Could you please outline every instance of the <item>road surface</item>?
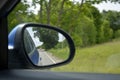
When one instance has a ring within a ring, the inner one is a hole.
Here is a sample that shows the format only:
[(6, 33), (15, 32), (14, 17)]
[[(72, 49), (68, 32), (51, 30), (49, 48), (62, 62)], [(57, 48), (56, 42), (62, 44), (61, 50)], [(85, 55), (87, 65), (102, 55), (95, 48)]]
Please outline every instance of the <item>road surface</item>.
[(41, 60), (39, 60), (39, 64), (37, 65), (42, 66), (54, 64), (61, 62), (63, 61), (59, 59), (54, 56), (51, 55), (51, 53), (49, 53), (46, 51), (42, 49), (38, 49), (39, 54), (41, 58)]

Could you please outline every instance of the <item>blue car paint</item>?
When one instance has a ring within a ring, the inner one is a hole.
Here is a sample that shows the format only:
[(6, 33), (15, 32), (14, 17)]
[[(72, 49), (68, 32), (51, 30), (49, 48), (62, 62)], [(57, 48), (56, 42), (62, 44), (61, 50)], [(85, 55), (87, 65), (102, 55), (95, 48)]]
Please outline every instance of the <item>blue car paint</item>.
[(18, 28), (19, 27), (16, 27), (9, 33), (8, 38), (8, 48), (10, 46), (14, 47), (14, 44), (15, 40), (14, 42), (15, 38), (15, 35)]
[(8, 37), (8, 49), (9, 47), (9, 46), (14, 48), (15, 43), (14, 39), (15, 41), (15, 38), (16, 32), (18, 28), (24, 26), (26, 24), (20, 24), (14, 28), (13, 29), (9, 34)]
[[(15, 37), (17, 30), (20, 26), (17, 26), (9, 33), (8, 38), (8, 49), (12, 47), (13, 49), (15, 46)], [(39, 61), (39, 53), (36, 48), (34, 52), (30, 57), (30, 60), (34, 63), (32, 64), (38, 65)]]
[(30, 55), (30, 58), (35, 65), (38, 65), (39, 59), (39, 54), (37, 50), (36, 49), (32, 55)]

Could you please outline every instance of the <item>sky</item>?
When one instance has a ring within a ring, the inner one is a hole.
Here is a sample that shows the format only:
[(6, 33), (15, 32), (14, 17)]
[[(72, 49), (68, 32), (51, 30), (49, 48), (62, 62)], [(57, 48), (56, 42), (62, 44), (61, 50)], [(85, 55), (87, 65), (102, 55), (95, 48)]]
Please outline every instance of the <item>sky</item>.
[(120, 4), (116, 3), (112, 3), (108, 2), (108, 3), (103, 2), (103, 3), (92, 5), (98, 8), (101, 13), (103, 10), (107, 10), (105, 11), (111, 10), (120, 11)]
[[(112, 3), (108, 2), (106, 3), (105, 2), (98, 4), (94, 4), (93, 6), (97, 7), (100, 12), (102, 12), (104, 10), (109, 11), (107, 10), (111, 10), (120, 11), (120, 4), (116, 3)], [(28, 9), (31, 10), (33, 10), (35, 15), (36, 14), (37, 14), (40, 8), (40, 5), (38, 4), (36, 4), (36, 8), (32, 7)], [(32, 3), (32, 0), (27, 0), (29, 4)], [(75, 1), (79, 1), (80, 3), (80, 0), (73, 0)]]

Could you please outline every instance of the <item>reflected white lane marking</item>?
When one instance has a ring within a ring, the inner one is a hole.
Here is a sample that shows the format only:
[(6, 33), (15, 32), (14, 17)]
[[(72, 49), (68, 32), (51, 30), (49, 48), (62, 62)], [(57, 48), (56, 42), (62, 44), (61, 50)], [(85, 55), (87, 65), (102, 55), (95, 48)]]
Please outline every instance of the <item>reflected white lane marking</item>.
[(46, 52), (45, 55), (55, 64), (56, 64), (55, 60), (53, 60)]

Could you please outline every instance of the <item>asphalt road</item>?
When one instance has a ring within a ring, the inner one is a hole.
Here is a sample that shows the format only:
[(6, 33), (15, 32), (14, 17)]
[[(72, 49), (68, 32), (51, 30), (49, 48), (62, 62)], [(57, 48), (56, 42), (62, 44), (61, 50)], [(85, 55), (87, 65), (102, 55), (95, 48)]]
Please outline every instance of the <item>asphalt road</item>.
[(61, 62), (61, 60), (59, 60), (53, 56), (49, 53), (43, 50), (44, 49), (39, 49), (38, 52), (39, 50), (39, 54), (41, 58), (41, 60), (39, 60), (39, 64), (37, 65), (42, 66), (49, 65), (59, 63), (57, 62)]

